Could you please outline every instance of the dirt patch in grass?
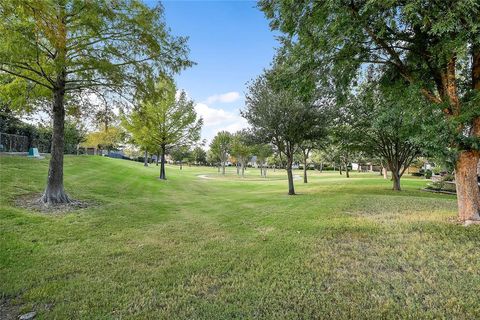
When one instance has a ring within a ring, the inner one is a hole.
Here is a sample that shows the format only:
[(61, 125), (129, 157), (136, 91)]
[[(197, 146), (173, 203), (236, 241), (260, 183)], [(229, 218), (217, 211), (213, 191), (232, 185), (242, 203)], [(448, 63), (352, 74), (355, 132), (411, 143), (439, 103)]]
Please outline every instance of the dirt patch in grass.
[(17, 319), (17, 318), (19, 314), (19, 306), (14, 305), (10, 299), (5, 298), (1, 298), (0, 301), (0, 320), (10, 320)]
[(84, 209), (88, 207), (97, 206), (97, 204), (91, 201), (87, 201), (73, 200), (69, 203), (63, 204), (46, 204), (41, 201), (42, 194), (29, 194), (20, 196), (15, 199), (15, 206), (23, 208), (32, 211), (48, 214), (61, 214), (81, 209)]

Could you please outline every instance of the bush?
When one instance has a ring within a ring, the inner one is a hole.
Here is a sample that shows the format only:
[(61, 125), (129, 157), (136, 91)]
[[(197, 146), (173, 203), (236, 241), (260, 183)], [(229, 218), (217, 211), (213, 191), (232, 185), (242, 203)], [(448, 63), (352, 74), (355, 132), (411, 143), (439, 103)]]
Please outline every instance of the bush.
[(431, 179), (433, 172), (432, 174), (432, 170), (428, 169), (425, 171), (425, 178), (427, 179)]

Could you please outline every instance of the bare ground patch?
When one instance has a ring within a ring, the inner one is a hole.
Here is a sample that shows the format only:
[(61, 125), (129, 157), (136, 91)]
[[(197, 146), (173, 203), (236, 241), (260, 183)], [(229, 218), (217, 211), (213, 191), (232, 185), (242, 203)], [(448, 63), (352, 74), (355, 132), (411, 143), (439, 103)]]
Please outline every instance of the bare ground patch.
[(71, 202), (63, 204), (47, 204), (41, 201), (42, 194), (34, 193), (20, 196), (16, 198), (14, 202), (16, 206), (32, 211), (48, 214), (61, 214), (81, 209), (97, 206), (97, 204), (91, 201), (77, 200), (71, 200)]

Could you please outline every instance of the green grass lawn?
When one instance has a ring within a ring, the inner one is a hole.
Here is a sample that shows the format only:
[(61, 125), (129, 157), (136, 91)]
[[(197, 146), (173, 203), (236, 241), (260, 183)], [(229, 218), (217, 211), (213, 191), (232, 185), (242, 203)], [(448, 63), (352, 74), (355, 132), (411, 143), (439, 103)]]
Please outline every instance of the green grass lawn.
[(465, 227), (448, 222), (456, 213), (456, 197), (419, 191), (427, 184), (424, 180), (405, 177), (402, 182), (403, 192), (390, 191), (391, 183), (376, 175), (353, 173), (350, 180), (336, 173), (311, 173), (309, 185), (296, 180), (297, 196), (286, 196), (287, 184), (284, 171), (269, 171), (269, 179), (260, 178), (258, 169), (247, 169), (247, 178), (237, 178), (232, 167), (226, 177), (218, 176), (216, 168), (167, 167), (167, 181), (158, 180), (158, 166), (143, 167), (141, 163), (97, 157), (67, 157), (65, 161), (65, 185), (70, 197), (94, 203), (91, 207), (64, 214), (41, 214), (14, 207), (14, 199), (22, 194), (41, 193), (46, 179), (49, 161), (0, 156), (0, 290), (4, 302), (24, 313), (36, 309), (38, 319), (246, 319), (254, 318), (281, 319), (329, 318), (334, 319), (439, 318), (480, 319), (480, 226)]

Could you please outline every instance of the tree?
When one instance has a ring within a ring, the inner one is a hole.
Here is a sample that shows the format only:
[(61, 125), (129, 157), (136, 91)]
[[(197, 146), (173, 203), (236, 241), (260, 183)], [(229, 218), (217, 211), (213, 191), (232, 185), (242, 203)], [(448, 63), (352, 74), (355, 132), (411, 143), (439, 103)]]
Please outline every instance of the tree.
[(178, 162), (180, 166), (180, 170), (182, 170), (183, 165), (183, 161), (188, 158), (191, 152), (190, 151), (188, 147), (189, 146), (183, 146), (179, 145), (181, 146), (175, 146), (175, 147), (171, 149), (169, 153), (173, 160), (173, 161)]
[(229, 154), (231, 150), (231, 144), (232, 136), (230, 132), (224, 131), (219, 131), (212, 141), (210, 145), (210, 150), (213, 154), (219, 161), (221, 165), (222, 169), (222, 174), (225, 175), (225, 169), (226, 161), (228, 160)]
[(148, 152), (154, 150), (159, 150), (158, 145), (151, 138), (149, 127), (148, 128), (147, 123), (149, 115), (147, 115), (147, 109), (142, 107), (142, 101), (138, 101), (134, 108), (132, 112), (128, 115), (123, 114), (122, 119), (122, 126), (131, 134), (130, 142), (140, 146), (144, 153), (144, 166), (147, 167), (148, 165)]
[(155, 81), (148, 84), (149, 90), (141, 102), (139, 108), (133, 110), (129, 117), (126, 118), (127, 128), (133, 128), (133, 132), (137, 131), (141, 133), (142, 141), (146, 141), (150, 145), (155, 145), (159, 147), (161, 151), (160, 179), (166, 180), (165, 165), (166, 150), (181, 146), (189, 146), (200, 139), (200, 132), (203, 122), (202, 117), (198, 118), (194, 108), (194, 102), (186, 97), (186, 93), (182, 91), (176, 98), (176, 86), (171, 78), (163, 77)]
[(260, 168), (260, 175), (264, 177), (268, 176), (267, 175), (267, 167), (264, 165), (267, 163), (267, 159), (272, 156), (273, 152), (272, 147), (270, 144), (264, 143), (258, 143), (253, 146), (253, 154), (256, 155), (256, 160), (257, 164)]
[(235, 156), (241, 167), (241, 174), (243, 178), (244, 176), (245, 167), (252, 155), (252, 146), (249, 139), (248, 134), (245, 130), (240, 130), (242, 131), (238, 131), (233, 135), (231, 143), (231, 153)]
[(390, 85), (384, 86), (377, 82), (371, 81), (364, 84), (356, 98), (351, 98), (352, 103), (347, 106), (355, 113), (356, 121), (353, 135), (361, 135), (362, 139), (358, 140), (358, 146), (371, 155), (385, 160), (392, 173), (393, 190), (401, 191), (400, 180), (405, 171), (416, 158), (421, 155), (425, 145), (422, 133), (429, 123), (436, 120), (435, 115), (430, 112), (425, 112), (426, 108), (417, 108), (426, 102), (416, 91), (409, 87), (402, 81), (395, 86)]
[(198, 146), (192, 150), (191, 155), (193, 162), (197, 165), (201, 164), (205, 164), (207, 161), (207, 154), (205, 150), (202, 147)]
[(163, 20), (163, 9), (161, 5), (151, 8), (137, 0), (99, 1), (54, 0), (38, 1), (29, 0), (23, 1), (5, 0), (0, 3), (0, 31), (3, 36), (0, 46), (0, 73), (9, 75), (26, 80), (29, 85), (42, 88), (52, 100), (53, 130), (51, 155), (47, 185), (41, 201), (48, 204), (71, 202), (63, 187), (63, 170), (65, 101), (74, 95), (89, 89), (102, 87), (121, 91), (125, 94), (128, 88), (142, 83), (144, 74), (152, 72), (175, 72), (192, 64), (187, 58), (186, 38), (176, 38), (171, 36)]
[(456, 150), (456, 185), (460, 220), (480, 220), (480, 193), (477, 182), (477, 167), (479, 162), (480, 116), (478, 105), (480, 97), (480, 37), (478, 31), (480, 24), (480, 8), (477, 2), (468, 0), (422, 1), (323, 1), (307, 0), (300, 2), (285, 0), (262, 0), (259, 5), (271, 22), (272, 28), (280, 30), (286, 34), (285, 42), (295, 46), (298, 59), (306, 70), (317, 70), (318, 77), (333, 79), (339, 93), (347, 94), (352, 80), (358, 78), (368, 64), (385, 69), (395, 70), (409, 85), (418, 89), (425, 99), (443, 113), (445, 120), (440, 131), (449, 137), (444, 144), (444, 149), (451, 148)]
[(125, 135), (124, 131), (119, 128), (114, 127), (107, 131), (101, 130), (103, 131), (97, 131), (87, 134), (84, 144), (86, 146), (94, 146), (99, 149), (103, 149), (109, 151), (113, 149), (117, 149), (121, 144), (124, 140)]
[(293, 90), (286, 88), (278, 91), (273, 79), (278, 77), (275, 72), (266, 74), (262, 75), (250, 84), (246, 98), (246, 108), (242, 111), (242, 115), (251, 125), (256, 136), (265, 138), (265, 142), (272, 143), (281, 157), (285, 157), (286, 168), (288, 180), (288, 195), (295, 195), (292, 170), (293, 158), (301, 143), (307, 140), (314, 138), (318, 126), (323, 124), (319, 108), (310, 102), (302, 102)]

